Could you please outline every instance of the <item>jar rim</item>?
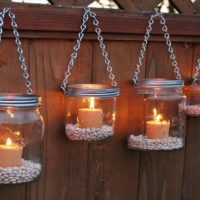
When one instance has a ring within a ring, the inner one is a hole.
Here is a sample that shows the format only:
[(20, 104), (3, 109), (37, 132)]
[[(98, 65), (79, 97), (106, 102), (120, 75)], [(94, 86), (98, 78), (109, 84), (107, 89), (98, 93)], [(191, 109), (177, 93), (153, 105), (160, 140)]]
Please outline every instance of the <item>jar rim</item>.
[(117, 87), (101, 84), (71, 84), (67, 86), (66, 90), (65, 95), (69, 96), (80, 97), (110, 97), (119, 96), (119, 88)]
[(19, 93), (0, 93), (0, 106), (11, 107), (33, 107), (40, 106), (41, 104), (41, 97), (40, 97), (36, 95), (31, 95)]
[(151, 79), (143, 79), (139, 80), (137, 86), (135, 87), (140, 88), (172, 88), (183, 87), (184, 85), (184, 80), (180, 79), (171, 80), (162, 78), (153, 78)]

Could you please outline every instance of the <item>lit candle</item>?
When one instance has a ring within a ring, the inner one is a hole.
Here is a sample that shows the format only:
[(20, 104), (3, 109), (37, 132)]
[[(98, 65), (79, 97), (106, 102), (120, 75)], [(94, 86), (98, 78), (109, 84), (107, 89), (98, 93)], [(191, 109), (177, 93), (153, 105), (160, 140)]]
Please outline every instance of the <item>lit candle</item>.
[(103, 110), (101, 109), (95, 108), (95, 104), (94, 97), (91, 97), (90, 100), (90, 104), (89, 108), (82, 108), (78, 110), (78, 124), (80, 128), (98, 128), (102, 127), (103, 121)]
[(153, 112), (154, 116), (154, 120), (147, 121), (146, 128), (146, 134), (147, 138), (152, 139), (160, 139), (168, 137), (169, 135), (170, 122), (165, 120), (162, 120), (162, 115), (158, 114), (157, 115), (157, 111), (154, 107)]
[(11, 139), (12, 138), (8, 138), (5, 145), (0, 145), (0, 167), (9, 167), (20, 166), (21, 164), (21, 160), (23, 147), (13, 143)]

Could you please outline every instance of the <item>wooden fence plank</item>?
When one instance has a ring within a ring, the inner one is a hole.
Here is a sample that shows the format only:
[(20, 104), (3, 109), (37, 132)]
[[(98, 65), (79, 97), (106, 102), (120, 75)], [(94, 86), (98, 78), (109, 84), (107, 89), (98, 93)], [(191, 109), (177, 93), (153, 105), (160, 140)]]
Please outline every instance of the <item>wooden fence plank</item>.
[[(17, 5), (9, 4), (6, 6), (10, 6), (16, 14), (18, 25), (21, 30), (50, 31), (64, 31), (75, 32), (79, 31), (82, 17), (83, 13), (83, 9), (79, 8), (64, 8), (49, 6), (23, 5)], [(143, 34), (147, 24), (148, 18), (149, 20), (150, 13), (135, 13), (123, 11), (115, 10), (104, 10), (94, 9), (101, 24), (102, 31), (106, 33), (128, 33)], [(199, 24), (200, 20), (198, 16), (182, 16), (174, 14), (166, 14), (167, 24), (171, 35), (176, 35), (199, 36), (200, 29)], [(160, 24), (156, 23), (153, 29), (153, 34), (162, 34)], [(94, 28), (90, 20), (90, 22), (87, 31), (90, 32), (94, 32)], [(5, 22), (5, 28), (10, 30), (10, 24), (7, 19)], [(0, 4), (0, 10), (6, 5), (4, 4)], [(40, 9), (41, 9), (42, 7), (42, 13)]]
[(86, 6), (93, 2), (93, 0), (75, 0), (77, 1), (71, 0), (51, 0), (50, 2), (55, 5), (62, 6)]
[(200, 124), (200, 119), (197, 117), (188, 117), (187, 120), (187, 139), (186, 146), (185, 159), (184, 174), (182, 199), (185, 200), (190, 200), (190, 199), (194, 200), (198, 200), (200, 195), (199, 186), (200, 173), (198, 169), (200, 164), (200, 144), (199, 146), (200, 140), (199, 136)]
[(163, 1), (161, 0), (132, 0), (137, 7), (138, 7), (140, 11), (154, 11), (154, 7), (155, 9), (159, 3)]
[[(187, 135), (185, 155), (184, 174), (182, 199), (184, 200), (188, 200), (190, 199), (195, 200), (199, 199), (200, 193), (199, 188), (199, 184), (200, 174), (198, 169), (200, 164), (199, 145), (200, 141), (199, 135), (200, 125), (200, 119), (197, 117), (187, 117)], [(191, 69), (192, 74), (193, 74), (195, 70), (195, 66), (197, 65), (197, 60), (200, 56), (199, 49), (200, 51), (200, 46), (198, 43), (196, 46), (195, 44), (193, 59), (193, 63), (190, 69)]]
[(121, 0), (115, 0), (115, 1), (119, 6), (125, 10), (130, 11), (139, 11), (139, 10), (135, 5), (132, 0), (125, 0), (127, 1)]
[[(107, 44), (114, 72), (116, 75), (118, 81), (120, 81), (121, 95), (118, 99), (117, 116), (115, 130), (115, 135), (106, 142), (90, 144), (90, 160), (89, 164), (90, 168), (88, 175), (89, 179), (88, 184), (87, 200), (99, 199), (103, 199), (107, 200), (112, 199), (118, 200), (125, 199), (137, 199), (137, 183), (139, 159), (139, 153), (127, 149), (126, 145), (127, 136), (134, 131), (139, 129), (139, 125), (138, 121), (141, 120), (139, 113), (141, 113), (141, 107), (136, 106), (139, 99), (133, 97), (135, 94), (133, 85), (131, 81), (131, 74), (133, 74), (134, 68), (136, 61), (136, 56), (141, 44), (133, 42), (108, 42)], [(93, 66), (93, 82), (110, 83), (106, 70), (98, 45), (95, 43)], [(127, 56), (132, 59), (126, 59)], [(133, 115), (134, 113), (138, 113), (138, 115)], [(141, 75), (144, 74), (144, 69)]]
[(180, 13), (189, 14), (193, 14), (198, 12), (198, 9), (197, 8), (192, 1), (188, 0), (170, 0), (170, 2), (172, 2), (174, 4), (178, 11), (182, 12)]
[[(64, 103), (65, 99), (63, 94), (60, 90), (60, 85), (62, 81), (69, 59), (69, 56), (72, 52), (74, 41), (65, 41), (62, 40), (58, 41), (34, 41), (31, 50), (31, 60), (32, 68), (36, 68), (37, 83), (37, 87), (44, 100), (43, 108), (47, 114), (45, 119), (46, 123), (46, 131), (44, 153), (44, 166), (43, 175), (37, 185), (29, 188), (27, 195), (27, 200), (33, 199), (42, 200), (53, 200), (59, 197), (60, 200), (66, 199), (66, 197), (70, 199), (76, 199), (85, 200), (86, 180), (87, 154), (87, 144), (83, 143), (76, 143), (70, 142), (65, 136), (64, 129), (64, 122), (65, 110)], [(74, 81), (90, 81), (91, 73), (90, 75), (91, 63), (91, 44), (83, 41), (83, 46), (80, 51), (72, 76), (69, 80)]]

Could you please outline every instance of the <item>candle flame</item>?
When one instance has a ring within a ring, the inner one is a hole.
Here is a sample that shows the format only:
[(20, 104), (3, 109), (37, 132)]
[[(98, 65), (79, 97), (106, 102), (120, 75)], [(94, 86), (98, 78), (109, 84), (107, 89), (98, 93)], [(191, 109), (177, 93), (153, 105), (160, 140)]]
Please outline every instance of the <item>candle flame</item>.
[(154, 108), (153, 109), (154, 119), (157, 115), (157, 110), (158, 109)]
[(94, 97), (91, 97), (90, 100), (90, 109), (94, 109), (95, 106)]
[(157, 114), (157, 109), (155, 108), (153, 108), (153, 113), (155, 122), (156, 121), (161, 121), (162, 117), (162, 115), (161, 114)]
[(12, 145), (12, 141), (11, 138), (8, 138), (6, 142), (6, 146), (7, 144), (8, 146)]

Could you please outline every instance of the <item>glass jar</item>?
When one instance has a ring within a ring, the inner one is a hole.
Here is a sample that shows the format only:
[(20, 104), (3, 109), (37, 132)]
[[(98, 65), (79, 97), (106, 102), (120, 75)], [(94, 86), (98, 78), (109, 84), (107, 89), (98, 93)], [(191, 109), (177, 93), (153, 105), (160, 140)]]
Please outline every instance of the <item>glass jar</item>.
[(115, 87), (110, 87), (105, 85), (97, 84), (73, 84), (68, 86), (66, 92), (66, 124), (65, 128), (66, 132), (66, 136), (71, 140), (83, 140), (90, 141), (101, 140), (113, 135), (114, 124), (115, 120), (116, 106), (116, 98), (119, 94), (119, 88)]
[(200, 116), (200, 85), (192, 85), (185, 87), (184, 92), (187, 98), (186, 114), (190, 116)]
[(37, 96), (33, 95), (13, 94), (1, 94), (0, 97), (0, 175), (0, 184), (16, 184), (29, 182), (34, 180), (40, 175), (41, 171), (41, 145), (44, 128), (43, 118), (40, 114), (39, 109), (41, 98)]
[(145, 150), (168, 150), (179, 149), (183, 147), (184, 143), (185, 117), (186, 98), (183, 94), (182, 89), (184, 83), (183, 80), (177, 80), (155, 79), (146, 79), (138, 81), (137, 92), (144, 95), (144, 108), (143, 125), (143, 129), (139, 136), (132, 135), (129, 137), (128, 144), (129, 148)]

